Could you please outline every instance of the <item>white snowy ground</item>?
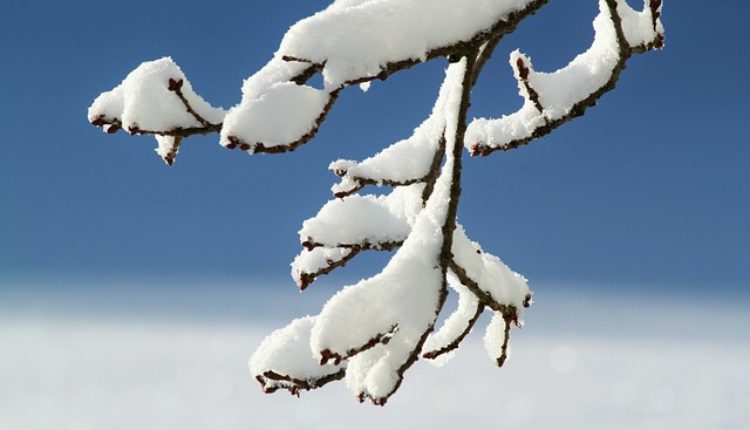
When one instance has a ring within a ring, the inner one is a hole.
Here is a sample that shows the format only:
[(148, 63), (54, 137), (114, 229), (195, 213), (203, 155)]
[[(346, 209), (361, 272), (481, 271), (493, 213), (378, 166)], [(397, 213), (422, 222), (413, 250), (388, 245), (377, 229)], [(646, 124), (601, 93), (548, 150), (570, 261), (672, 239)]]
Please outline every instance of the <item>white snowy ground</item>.
[(655, 287), (636, 294), (597, 293), (536, 284), (536, 304), (527, 314), (527, 327), (513, 333), (511, 358), (504, 369), (495, 369), (480, 344), (480, 333), (474, 333), (453, 361), (438, 369), (420, 362), (408, 373), (404, 385), (385, 408), (359, 404), (339, 382), (296, 399), (284, 393), (263, 395), (247, 371), (246, 360), (263, 336), (299, 314), (318, 311), (320, 302), (335, 290), (316, 285), (318, 292), (299, 296), (288, 285), (275, 294), (234, 286), (202, 288), (108, 286), (107, 291), (93, 287), (0, 285), (0, 430), (108, 430), (325, 429), (429, 428), (434, 429), (487, 428), (550, 429), (750, 429), (750, 299), (745, 295), (735, 300), (728, 289), (722, 303), (713, 302), (715, 295), (683, 294), (679, 301), (675, 288), (660, 294)]

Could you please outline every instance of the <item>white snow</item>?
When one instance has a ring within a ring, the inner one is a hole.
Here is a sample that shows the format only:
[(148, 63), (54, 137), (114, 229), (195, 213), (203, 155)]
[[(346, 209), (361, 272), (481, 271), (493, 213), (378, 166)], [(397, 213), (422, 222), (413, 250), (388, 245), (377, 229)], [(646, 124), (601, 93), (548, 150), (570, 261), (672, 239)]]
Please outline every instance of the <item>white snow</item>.
[(332, 200), (325, 204), (316, 216), (305, 221), (299, 233), (301, 242), (309, 241), (331, 247), (342, 245), (368, 244), (377, 247), (378, 244), (403, 241), (410, 232), (410, 225), (413, 221), (417, 211), (421, 209), (421, 192), (423, 187), (420, 183), (406, 187), (399, 187), (386, 196), (354, 195)]
[[(656, 29), (652, 23), (654, 22), (651, 10), (649, 6), (650, 0), (644, 0), (644, 6), (641, 11), (637, 11), (630, 7), (626, 1), (622, 0), (618, 0), (618, 13), (622, 19), (622, 28), (628, 43), (632, 48), (652, 42), (659, 35), (664, 33), (664, 28), (660, 19), (656, 19)], [(659, 6), (660, 13), (662, 6)]]
[[(301, 318), (267, 336), (248, 363), (254, 376), (278, 374), (298, 381), (269, 381), (266, 388), (295, 388), (338, 371), (339, 367), (318, 362), (346, 360), (349, 367), (344, 383), (355, 395), (382, 402), (400, 386), (402, 374), (420, 353), (448, 345), (465, 331), (478, 309), (478, 299), (449, 272), (448, 281), (459, 294), (458, 309), (421, 345), (435, 325), (444, 286), (444, 268), (440, 262), (444, 228), (449, 213), (456, 145), (501, 147), (513, 141), (531, 138), (540, 127), (568, 116), (575, 107), (608, 84), (621, 61), (620, 43), (607, 1), (600, 0), (600, 13), (594, 21), (595, 38), (590, 48), (555, 73), (534, 72), (530, 59), (516, 50), (509, 56), (524, 104), (519, 111), (496, 120), (481, 118), (471, 122), (463, 142), (455, 141), (467, 59), (450, 64), (432, 113), (409, 137), (362, 161), (337, 160), (329, 167), (343, 178), (332, 189), (337, 196), (357, 191), (367, 183), (400, 185), (413, 182), (421, 183), (396, 187), (388, 196), (352, 195), (326, 203), (316, 216), (304, 222), (299, 234), (304, 246), (319, 248), (303, 251), (292, 264), (292, 275), (301, 286), (304, 277), (346, 260), (359, 247), (379, 247), (404, 242), (380, 273), (342, 289), (325, 304), (319, 316)], [(212, 107), (196, 94), (178, 66), (169, 57), (141, 64), (116, 88), (99, 96), (89, 109), (89, 120), (111, 132), (120, 125), (130, 132), (156, 134), (157, 153), (170, 165), (178, 149), (182, 130), (222, 125), (220, 143), (232, 147), (239, 141), (244, 151), (289, 150), (313, 135), (341, 87), (358, 82), (362, 91), (390, 63), (425, 59), (431, 50), (468, 40), (530, 5), (532, 0), (336, 0), (330, 7), (292, 26), (269, 64), (243, 82), (241, 102), (228, 111)], [(493, 302), (517, 309), (519, 321), (529, 289), (525, 279), (469, 239), (459, 224), (452, 238), (454, 260)], [(663, 29), (648, 7), (638, 13), (621, 0), (617, 2), (627, 43), (635, 47), (653, 42)], [(489, 354), (497, 359), (502, 349), (506, 321), (496, 312), (483, 339)], [(431, 195), (422, 205), (423, 180), (429, 171), (439, 145), (444, 143), (445, 159)], [(322, 68), (324, 90), (290, 80), (310, 71), (312, 66)], [(656, 402), (662, 410), (675, 400), (661, 392)], [(555, 369), (567, 372), (576, 366), (569, 359)], [(517, 410), (527, 411), (530, 407), (522, 402)]]
[(276, 84), (287, 82), (304, 71), (310, 65), (298, 62), (287, 62), (273, 57), (265, 66), (249, 77), (244, 82), (242, 88), (243, 99), (242, 102), (249, 102), (258, 98), (264, 94), (270, 88)]
[(334, 89), (351, 80), (378, 75), (383, 66), (391, 62), (424, 58), (430, 50), (470, 39), (481, 31), (487, 30), (513, 12), (521, 10), (532, 0), (471, 0), (459, 2), (452, 0), (369, 0), (371, 1), (337, 2), (330, 7), (297, 23), (286, 33), (276, 54), (277, 57), (289, 56), (324, 65), (323, 73), (326, 88)]
[[(347, 385), (358, 395), (364, 394), (373, 399), (387, 398), (399, 384), (399, 371), (413, 353), (419, 353), (417, 346), (428, 329), (433, 325), (437, 315), (442, 276), (438, 260), (443, 241), (441, 230), (447, 215), (453, 164), (452, 156), (448, 155), (434, 189), (423, 210), (416, 216), (411, 233), (382, 271), (373, 277), (344, 288), (327, 302), (312, 330), (311, 346), (313, 353), (320, 355), (321, 351), (329, 351), (345, 358), (352, 349), (359, 349), (384, 334), (392, 333), (387, 344), (368, 353), (363, 362), (354, 361), (361, 371), (346, 375)], [(455, 123), (461, 99), (463, 74), (466, 69), (466, 59), (449, 66), (444, 84), (449, 94), (443, 113), (447, 124)], [(449, 155), (455, 142), (448, 125), (446, 151)]]
[(298, 286), (302, 286), (302, 279), (305, 274), (314, 274), (336, 262), (341, 261), (351, 254), (352, 250), (347, 248), (329, 247), (320, 246), (311, 250), (303, 249), (301, 253), (295, 258), (291, 265), (291, 270), (292, 278), (297, 282)]
[(524, 300), (531, 292), (524, 277), (514, 272), (497, 257), (482, 250), (479, 244), (470, 240), (461, 225), (457, 225), (453, 239), (453, 251), (455, 262), (465, 270), (469, 278), (473, 280), (478, 284), (479, 288), (487, 293), (498, 303), (515, 307), (520, 321), (522, 317)]
[[(356, 183), (358, 179), (365, 179), (381, 184), (387, 181), (401, 183), (422, 179), (428, 172), (443, 129), (434, 126), (435, 121), (428, 120), (423, 128), (429, 128), (429, 132), (424, 132), (422, 128), (418, 128), (412, 137), (399, 141), (384, 149), (377, 154), (358, 163), (352, 163), (348, 160), (339, 160), (331, 164), (331, 171), (335, 167), (346, 171), (343, 181), (351, 181)], [(350, 162), (344, 169), (342, 162)]]
[[(492, 360), (496, 360), (502, 356), (502, 347), (505, 340), (505, 331), (506, 323), (501, 313), (494, 313), (491, 320), (486, 329), (483, 339), (483, 344), (486, 351)], [(506, 357), (510, 359), (510, 346), (508, 346), (506, 350)]]
[[(306, 381), (311, 381), (337, 372), (341, 367), (331, 364), (321, 365), (318, 360), (314, 359), (309, 349), (310, 339), (310, 331), (315, 321), (315, 317), (308, 316), (303, 318), (296, 319), (287, 326), (272, 333), (264, 339), (249, 360), (249, 368), (252, 375), (261, 376), (268, 371), (272, 371), (280, 375)], [(269, 381), (268, 387), (294, 387), (292, 383), (285, 381)]]
[(331, 187), (331, 191), (335, 196), (346, 195), (353, 193), (353, 192), (362, 188), (362, 184), (358, 181), (347, 176), (344, 176), (340, 182), (335, 184)]
[[(439, 329), (430, 334), (423, 347), (423, 352), (437, 351), (446, 347), (455, 340), (467, 329), (469, 322), (475, 315), (479, 302), (476, 296), (472, 293), (464, 286), (460, 282), (452, 272), (448, 272), (447, 280), (449, 285), (455, 292), (458, 296), (458, 302), (457, 307), (454, 311), (443, 323)], [(438, 366), (442, 366), (447, 360), (455, 355), (457, 349), (450, 352), (445, 353), (435, 359), (428, 360), (429, 362)]]
[(338, 160), (330, 164), (329, 169), (342, 176), (342, 182), (332, 187), (333, 194), (350, 192), (361, 187), (360, 180), (369, 180), (379, 184), (386, 182), (403, 183), (424, 178), (428, 173), (436, 151), (445, 131), (446, 124), (445, 109), (453, 90), (444, 81), (430, 115), (421, 125), (417, 127), (409, 138), (401, 140), (387, 147), (375, 155), (360, 162), (349, 160)]
[(174, 92), (169, 90), (169, 80), (183, 81), (182, 93), (196, 112), (209, 122), (215, 124), (221, 123), (225, 113), (222, 109), (212, 107), (193, 91), (192, 86), (181, 70), (169, 56), (157, 60), (143, 63), (129, 74), (122, 83), (112, 90), (101, 94), (89, 108), (88, 118), (91, 123), (100, 117), (110, 120), (119, 119), (125, 131), (132, 128), (158, 132), (169, 132), (179, 128), (202, 127), (201, 123), (190, 114), (183, 103)]
[(230, 144), (230, 137), (234, 137), (250, 146), (250, 153), (258, 143), (266, 147), (283, 146), (288, 145), (300, 139), (314, 128), (316, 121), (323, 111), (329, 99), (329, 94), (306, 85), (298, 85), (292, 82), (274, 83), (256, 98), (244, 97), (241, 104), (232, 108), (226, 116), (221, 132), (221, 143), (225, 146)]

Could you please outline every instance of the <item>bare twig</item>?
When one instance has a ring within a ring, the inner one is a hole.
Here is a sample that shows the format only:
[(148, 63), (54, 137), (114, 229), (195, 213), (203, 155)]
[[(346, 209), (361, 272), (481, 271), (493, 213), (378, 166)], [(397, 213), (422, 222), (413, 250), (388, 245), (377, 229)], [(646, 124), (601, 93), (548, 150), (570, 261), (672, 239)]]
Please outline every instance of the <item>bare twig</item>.
[[(342, 379), (345, 375), (345, 369), (343, 368), (335, 372), (318, 378), (300, 379), (287, 375), (283, 375), (270, 370), (265, 372), (261, 375), (256, 376), (256, 380), (260, 383), (265, 393), (272, 393), (281, 388), (288, 390), (293, 395), (299, 396), (300, 390), (309, 390), (319, 388), (331, 382)], [(283, 382), (283, 384), (278, 384), (278, 382)]]

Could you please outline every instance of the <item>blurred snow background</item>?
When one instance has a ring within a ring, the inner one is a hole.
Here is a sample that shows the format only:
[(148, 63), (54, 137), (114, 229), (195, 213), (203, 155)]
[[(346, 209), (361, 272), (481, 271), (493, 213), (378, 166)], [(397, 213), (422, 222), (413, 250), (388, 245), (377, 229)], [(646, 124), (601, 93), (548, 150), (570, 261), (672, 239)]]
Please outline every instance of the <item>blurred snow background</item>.
[[(153, 280), (140, 282), (110, 282), (105, 289), (92, 280), (80, 284), (11, 282), (0, 285), (0, 429), (18, 430), (55, 429), (273, 429), (416, 428), (521, 427), (527, 429), (571, 428), (582, 429), (670, 429), (745, 428), (750, 422), (750, 371), (746, 368), (750, 349), (750, 299), (731, 291), (669, 290), (659, 294), (659, 288), (572, 288), (554, 283), (535, 284), (536, 303), (527, 315), (527, 327), (513, 332), (511, 359), (503, 369), (496, 369), (481, 347), (479, 332), (473, 334), (451, 362), (439, 369), (420, 361), (409, 371), (404, 385), (385, 408), (359, 404), (341, 383), (295, 398), (283, 393), (264, 395), (247, 371), (246, 360), (264, 336), (294, 317), (315, 312), (334, 289), (322, 284), (301, 296), (287, 283), (276, 288), (253, 288), (240, 283), (195, 281), (187, 285)], [(718, 291), (726, 299), (722, 304), (714, 301)]]

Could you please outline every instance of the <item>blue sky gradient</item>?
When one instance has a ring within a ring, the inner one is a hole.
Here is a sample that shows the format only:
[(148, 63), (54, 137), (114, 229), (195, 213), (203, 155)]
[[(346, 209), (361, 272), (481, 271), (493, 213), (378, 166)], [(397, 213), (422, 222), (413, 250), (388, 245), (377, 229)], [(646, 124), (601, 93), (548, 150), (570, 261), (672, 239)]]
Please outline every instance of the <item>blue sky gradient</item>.
[[(5, 1), (0, 8), (0, 122), (3, 132), (0, 160), (0, 279), (117, 276), (129, 277), (273, 279), (290, 283), (288, 264), (300, 249), (296, 230), (330, 198), (329, 186), (336, 180), (325, 168), (334, 158), (363, 158), (408, 135), (430, 111), (446, 62), (433, 61), (375, 83), (367, 94), (353, 87), (344, 93), (315, 140), (292, 154), (250, 156), (221, 149), (216, 135), (188, 139), (174, 167), (168, 169), (155, 154), (152, 138), (102, 134), (86, 122), (86, 108), (100, 92), (113, 88), (140, 62), (171, 54), (197, 89), (211, 103), (228, 107), (239, 101), (241, 81), (269, 60), (289, 24), (322, 8), (327, 2), (154, 2), (137, 0), (116, 5), (90, 1), (58, 2)], [(750, 152), (747, 135), (750, 57), (746, 50), (750, 34), (745, 21), (750, 9), (745, 2), (666, 1), (664, 19), (667, 30), (666, 50), (633, 57), (616, 88), (585, 115), (528, 147), (483, 158), (466, 158), (459, 215), (470, 236), (528, 278), (598, 285), (638, 284), (682, 288), (699, 285), (741, 287), (750, 283), (750, 198)], [(522, 104), (506, 58), (517, 47), (531, 56), (538, 70), (555, 70), (590, 44), (596, 1), (570, 3), (557, 0), (526, 21), (500, 45), (475, 91), (471, 117), (511, 113)], [(349, 280), (378, 271), (384, 256), (368, 256), (339, 275)]]

